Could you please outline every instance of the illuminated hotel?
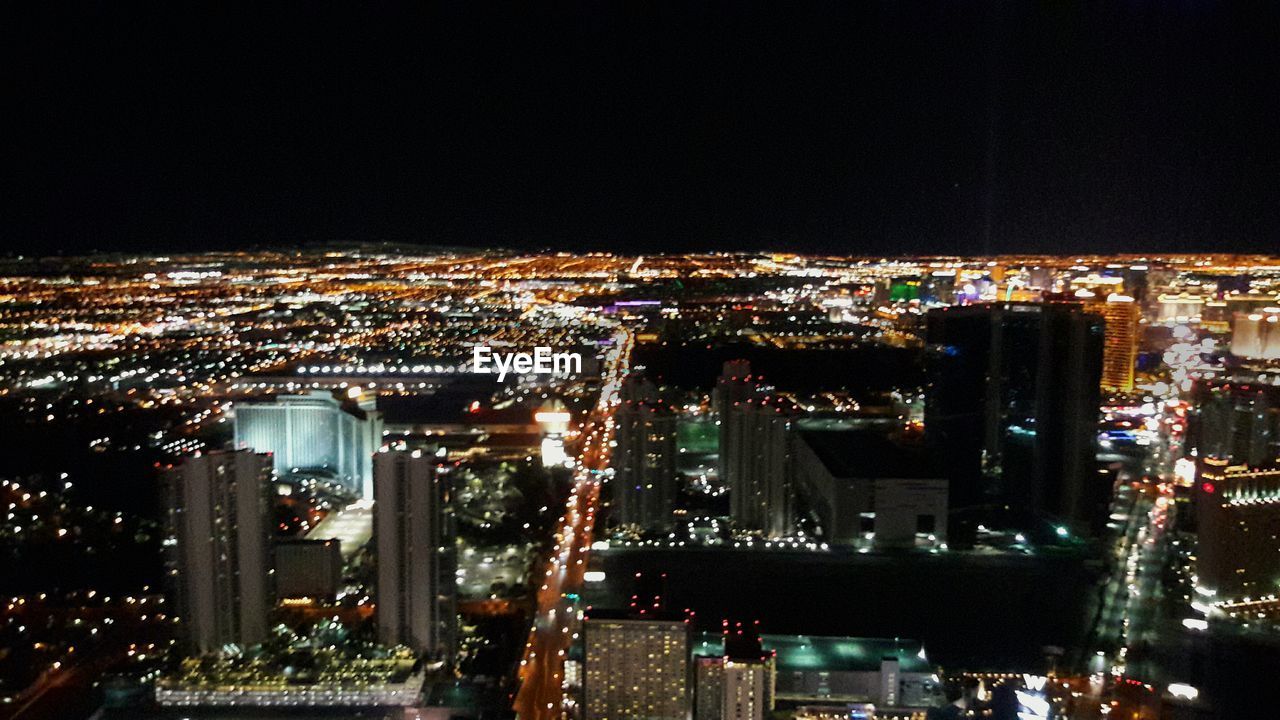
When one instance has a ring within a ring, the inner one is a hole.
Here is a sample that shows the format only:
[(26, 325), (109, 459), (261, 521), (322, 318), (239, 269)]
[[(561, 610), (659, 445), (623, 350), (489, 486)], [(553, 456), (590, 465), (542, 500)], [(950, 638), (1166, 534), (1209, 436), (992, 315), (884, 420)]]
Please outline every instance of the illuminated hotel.
[(598, 611), (588, 616), (584, 624), (585, 666), (584, 690), (585, 698), (585, 720), (633, 720), (640, 717), (649, 720), (687, 720), (691, 709), (688, 687), (689, 630), (685, 620), (662, 616), (650, 618), (622, 617), (612, 618)]
[(316, 391), (308, 395), (280, 396), (269, 402), (235, 403), (235, 447), (272, 453), (275, 471), (281, 478), (295, 472), (317, 472), (332, 473), (337, 481), (354, 495), (368, 500), (372, 492), (372, 455), (381, 444), (383, 425), (380, 413), (368, 403), (356, 406), (345, 406), (326, 391)]
[(1227, 461), (1208, 458), (1203, 461), (1198, 492), (1199, 547), (1197, 557), (1198, 590), (1219, 603), (1246, 599), (1255, 600), (1280, 595), (1280, 468), (1256, 468), (1243, 465), (1229, 465)]
[(1132, 392), (1134, 385), (1134, 371), (1138, 354), (1140, 309), (1133, 299), (1123, 295), (1111, 294), (1104, 300), (1086, 301), (1086, 310), (1102, 316), (1105, 322), (1101, 389), (1114, 392)]

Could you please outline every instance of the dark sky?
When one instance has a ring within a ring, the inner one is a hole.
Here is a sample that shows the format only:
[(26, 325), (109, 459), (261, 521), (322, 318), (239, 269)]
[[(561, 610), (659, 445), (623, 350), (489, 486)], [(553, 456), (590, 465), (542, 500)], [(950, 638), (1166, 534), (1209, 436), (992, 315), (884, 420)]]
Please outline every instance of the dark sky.
[(208, 4), (117, 2), (5, 4), (0, 22), (0, 249), (30, 254), (106, 249), (182, 249), (346, 240), (658, 251), (767, 248), (842, 253), (1026, 251), (1277, 250), (1280, 233), (1280, 19), (1274, 2), (1002, 2), (623, 2), (418, 3), (404, 11), (373, 2)]

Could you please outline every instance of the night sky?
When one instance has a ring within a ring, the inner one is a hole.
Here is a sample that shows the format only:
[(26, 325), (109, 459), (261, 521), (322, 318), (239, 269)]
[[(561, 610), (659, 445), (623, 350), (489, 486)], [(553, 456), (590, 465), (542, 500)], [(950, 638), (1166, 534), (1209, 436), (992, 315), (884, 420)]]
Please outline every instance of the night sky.
[(424, 3), (399, 11), (384, 3), (212, 4), (104, 2), (6, 4), (0, 18), (0, 250), (30, 254), (120, 249), (160, 251), (362, 240), (457, 245), (660, 251), (771, 249), (852, 254), (1194, 250), (1276, 251), (1280, 234), (1280, 16), (1273, 2), (1232, 3), (1165, 0), (1142, 2), (732, 2)]

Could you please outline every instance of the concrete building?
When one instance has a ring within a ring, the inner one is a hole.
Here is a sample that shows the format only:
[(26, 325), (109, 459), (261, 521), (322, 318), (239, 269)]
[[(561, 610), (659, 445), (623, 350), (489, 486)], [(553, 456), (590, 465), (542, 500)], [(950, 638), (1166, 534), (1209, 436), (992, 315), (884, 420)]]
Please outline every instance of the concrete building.
[(674, 523), (673, 513), (677, 487), (677, 414), (671, 407), (658, 398), (656, 388), (646, 380), (624, 382), (621, 394), (622, 400), (615, 413), (617, 446), (611, 457), (615, 473), (610, 483), (614, 523), (646, 530), (669, 531)]
[(920, 447), (897, 443), (880, 430), (861, 428), (833, 430), (803, 430), (797, 433), (794, 462), (796, 486), (820, 521), (823, 535), (830, 543), (890, 548), (937, 547), (947, 540), (948, 483), (930, 454)]
[(948, 462), (952, 507), (1008, 506), (1029, 525), (1047, 520), (1071, 527), (1077, 534), (1090, 536), (1104, 527), (1111, 485), (1096, 473), (1095, 460), (1105, 327), (1102, 317), (1087, 313), (1076, 303), (995, 302), (930, 310), (926, 335), (930, 350), (925, 422), (926, 436)]
[(1261, 468), (1229, 464), (1225, 461), (1206, 458), (1201, 462), (1200, 481), (1197, 488), (1197, 510), (1198, 542), (1196, 571), (1199, 591), (1217, 603), (1280, 596), (1280, 467)]
[(251, 646), (267, 638), (267, 616), (273, 597), (270, 555), (269, 496), (271, 485), (271, 461), (267, 456), (243, 451), (215, 452), (186, 458), (180, 466), (167, 469), (163, 474), (167, 512), (166, 567), (170, 593), (179, 620), (183, 645), (189, 654), (216, 653), (228, 645)]
[(689, 628), (683, 617), (658, 613), (645, 618), (601, 611), (592, 611), (583, 623), (585, 672), (583, 680), (584, 720), (688, 720), (691, 708), (689, 689)]
[(340, 540), (334, 539), (315, 540), (289, 539), (276, 541), (274, 548), (276, 595), (278, 599), (302, 598), (333, 600), (341, 587), (343, 563)]
[(327, 391), (315, 391), (307, 395), (278, 396), (269, 401), (238, 402), (233, 405), (235, 447), (272, 454), (275, 472), (282, 477), (294, 472), (329, 473), (351, 494), (367, 499), (372, 495), (372, 455), (381, 447), (383, 428), (382, 418), (371, 402), (359, 402), (359, 396), (340, 402)]
[(379, 452), (374, 458), (374, 539), (377, 556), (376, 610), (379, 641), (387, 646), (404, 645), (432, 657), (451, 657), (456, 641), (456, 534), (448, 505), (451, 493), (447, 478), (438, 471), (435, 458), (417, 451)]

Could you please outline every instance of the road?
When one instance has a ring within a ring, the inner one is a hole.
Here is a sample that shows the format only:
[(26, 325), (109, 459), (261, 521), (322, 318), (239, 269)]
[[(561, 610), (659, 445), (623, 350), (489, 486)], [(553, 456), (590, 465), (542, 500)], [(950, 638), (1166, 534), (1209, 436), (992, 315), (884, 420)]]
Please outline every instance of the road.
[(576, 636), (577, 617), (564, 594), (580, 592), (591, 546), (599, 501), (602, 475), (609, 466), (614, 432), (614, 411), (619, 401), (618, 393), (622, 380), (628, 372), (634, 339), (630, 331), (622, 330), (615, 337), (616, 343), (605, 360), (600, 398), (584, 426), (575, 474), (575, 481), (557, 530), (555, 544), (547, 563), (542, 584), (537, 594), (535, 614), (519, 672), (521, 684), (513, 707), (521, 720), (551, 720), (563, 717), (564, 660)]

